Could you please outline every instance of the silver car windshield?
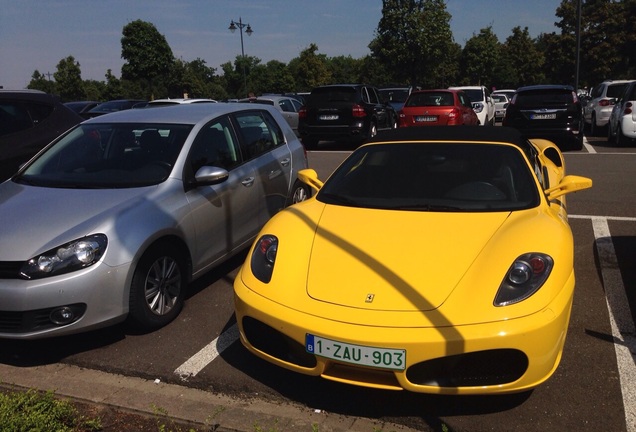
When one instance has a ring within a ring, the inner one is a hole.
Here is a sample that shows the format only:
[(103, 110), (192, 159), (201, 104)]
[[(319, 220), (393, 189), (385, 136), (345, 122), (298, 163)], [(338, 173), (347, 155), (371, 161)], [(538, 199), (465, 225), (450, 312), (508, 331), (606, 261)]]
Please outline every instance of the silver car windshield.
[(168, 177), (186, 139), (192, 128), (191, 125), (157, 124), (83, 124), (75, 128), (50, 147), (28, 166), (13, 181), (37, 186), (66, 188), (122, 188), (146, 186), (160, 183)]
[(317, 195), (319, 201), (337, 205), (396, 210), (467, 212), (510, 211), (531, 208), (539, 205), (539, 196), (536, 182), (521, 150), (513, 146), (475, 143), (466, 144), (456, 143), (406, 143), (404, 144), (374, 145), (358, 148), (330, 177)]

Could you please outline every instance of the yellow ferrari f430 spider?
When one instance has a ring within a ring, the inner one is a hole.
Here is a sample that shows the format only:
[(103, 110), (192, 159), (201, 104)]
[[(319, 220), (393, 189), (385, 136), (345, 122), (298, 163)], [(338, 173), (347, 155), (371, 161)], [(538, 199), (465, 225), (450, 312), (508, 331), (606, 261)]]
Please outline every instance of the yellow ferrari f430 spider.
[(591, 179), (566, 174), (563, 154), (551, 141), (523, 138), (515, 129), (470, 127), (402, 128), (387, 132), (355, 150), (323, 184), (312, 169), (301, 170), (298, 177), (318, 191), (312, 198), (279, 212), (263, 227), (234, 283), (236, 315), (242, 343), (250, 352), (270, 362), (293, 371), (359, 386), (441, 394), (479, 394), (523, 392), (548, 380), (558, 366), (566, 338), (575, 285), (573, 237), (567, 218), (565, 194), (592, 187)]

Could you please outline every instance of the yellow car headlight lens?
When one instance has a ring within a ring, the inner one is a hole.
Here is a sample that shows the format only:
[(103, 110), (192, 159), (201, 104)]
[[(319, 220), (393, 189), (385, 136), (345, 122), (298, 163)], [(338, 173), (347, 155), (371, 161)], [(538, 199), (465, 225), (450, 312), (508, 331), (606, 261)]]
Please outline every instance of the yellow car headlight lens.
[(520, 302), (531, 296), (544, 284), (548, 277), (553, 266), (553, 261), (551, 257), (545, 254), (537, 253), (528, 253), (519, 257), (513, 262), (499, 288), (494, 301), (494, 306), (504, 306)]
[(264, 283), (269, 283), (271, 279), (276, 258), (278, 243), (277, 237), (270, 235), (264, 235), (257, 241), (252, 254), (250, 267), (252, 272), (255, 277)]

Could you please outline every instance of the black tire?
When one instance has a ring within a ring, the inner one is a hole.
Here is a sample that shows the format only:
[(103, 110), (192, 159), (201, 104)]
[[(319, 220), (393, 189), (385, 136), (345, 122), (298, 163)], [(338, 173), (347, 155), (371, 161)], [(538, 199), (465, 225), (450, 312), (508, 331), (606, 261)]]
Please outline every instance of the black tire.
[(620, 125), (617, 129), (616, 136), (616, 145), (619, 147), (625, 147), (629, 145), (630, 140), (623, 135)]
[(612, 129), (610, 124), (608, 122), (607, 133), (607, 143), (610, 145), (615, 144), (616, 136), (614, 135), (612, 135)]
[(295, 181), (292, 191), (288, 200), (288, 206), (307, 200), (311, 197), (311, 188), (307, 185), (299, 180)]
[(369, 126), (369, 129), (367, 135), (367, 140), (370, 140), (374, 138), (377, 134), (377, 126), (375, 122), (373, 121), (372, 121)]
[(592, 114), (590, 128), (590, 136), (597, 136), (599, 132), (599, 128), (596, 124), (596, 119), (594, 114)]
[(176, 318), (183, 308), (185, 290), (187, 285), (186, 268), (185, 260), (179, 253), (180, 249), (172, 246), (166, 242), (152, 247), (144, 254), (138, 263), (131, 284), (129, 302), (129, 314), (128, 318), (131, 325), (140, 330), (147, 331), (154, 330), (164, 326)]

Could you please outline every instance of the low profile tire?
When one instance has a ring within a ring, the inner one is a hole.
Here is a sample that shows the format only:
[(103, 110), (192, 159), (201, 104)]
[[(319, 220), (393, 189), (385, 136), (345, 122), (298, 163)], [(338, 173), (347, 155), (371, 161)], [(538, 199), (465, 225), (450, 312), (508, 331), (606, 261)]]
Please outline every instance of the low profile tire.
[(292, 192), (288, 201), (288, 205), (292, 205), (306, 200), (311, 197), (311, 190), (309, 186), (298, 180), (296, 180), (293, 187)]
[(132, 279), (129, 302), (129, 321), (135, 328), (145, 331), (155, 330), (168, 324), (178, 316), (183, 307), (185, 290), (187, 284), (185, 260), (179, 254), (179, 249), (172, 247), (166, 243), (153, 247), (143, 255), (138, 264)]

